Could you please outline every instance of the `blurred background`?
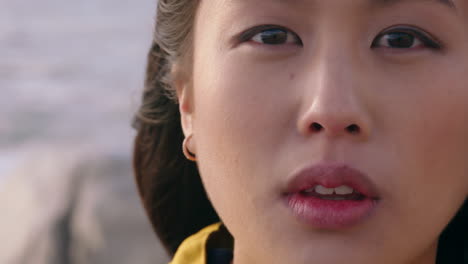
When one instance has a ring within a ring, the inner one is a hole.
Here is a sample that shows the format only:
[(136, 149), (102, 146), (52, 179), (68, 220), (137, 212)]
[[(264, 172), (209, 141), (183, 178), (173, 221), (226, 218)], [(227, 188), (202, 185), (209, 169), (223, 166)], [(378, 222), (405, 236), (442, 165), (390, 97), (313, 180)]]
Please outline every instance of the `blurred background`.
[(131, 151), (134, 132), (130, 126), (132, 117), (138, 106), (143, 84), (146, 52), (150, 45), (157, 0), (130, 1), (126, 0), (40, 0), (0, 0), (0, 245), (0, 264), (18, 264), (167, 263), (168, 260), (150, 226), (138, 197), (131, 169)]

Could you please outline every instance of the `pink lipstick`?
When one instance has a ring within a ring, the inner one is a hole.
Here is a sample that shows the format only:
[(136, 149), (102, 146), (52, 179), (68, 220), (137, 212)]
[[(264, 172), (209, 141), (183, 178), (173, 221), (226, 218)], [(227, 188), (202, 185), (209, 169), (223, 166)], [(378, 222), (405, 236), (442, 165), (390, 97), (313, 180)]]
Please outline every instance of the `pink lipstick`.
[(376, 209), (378, 204), (381, 199), (375, 185), (366, 174), (350, 166), (343, 163), (329, 163), (317, 164), (303, 168), (293, 174), (284, 194), (285, 203), (299, 220), (315, 228), (332, 230), (349, 228), (363, 222), (371, 216)]

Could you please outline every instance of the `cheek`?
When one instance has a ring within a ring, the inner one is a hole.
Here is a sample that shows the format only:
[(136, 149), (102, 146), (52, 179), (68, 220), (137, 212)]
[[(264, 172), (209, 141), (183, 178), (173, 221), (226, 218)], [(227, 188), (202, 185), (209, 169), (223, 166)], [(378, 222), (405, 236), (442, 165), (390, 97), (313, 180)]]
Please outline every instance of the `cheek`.
[[(244, 58), (227, 57), (223, 59), (211, 58), (208, 64), (205, 60), (199, 60), (205, 64), (195, 67), (194, 79), (195, 101), (196, 108), (194, 121), (199, 162), (199, 168), (207, 190), (216, 208), (224, 211), (224, 216), (232, 212), (260, 212), (259, 207), (268, 208), (266, 200), (260, 197), (274, 197), (264, 192), (273, 192), (271, 186), (265, 186), (265, 181), (260, 175), (268, 174), (270, 164), (280, 156), (284, 154), (281, 150), (286, 139), (290, 138), (290, 133), (294, 132), (294, 114), (297, 110), (296, 96), (291, 86), (290, 71), (281, 71), (278, 64), (273, 63), (266, 66), (257, 66)], [(230, 201), (229, 206), (239, 206), (237, 210), (225, 209), (224, 201)], [(242, 216), (237, 215), (226, 218), (242, 222)]]
[[(466, 178), (462, 173), (467, 170), (468, 148), (468, 103), (468, 86), (464, 85), (462, 76), (448, 72), (441, 72), (440, 75), (446, 77), (438, 79), (433, 78), (429, 81), (422, 81), (417, 85), (412, 86), (416, 93), (407, 92), (401, 104), (397, 104), (395, 108), (396, 115), (387, 115), (393, 118), (391, 122), (393, 128), (387, 130), (395, 133), (390, 138), (396, 138), (402, 154), (406, 153), (408, 160), (414, 165), (408, 167), (421, 169), (421, 173), (415, 174), (426, 178), (432, 174), (440, 180), (447, 180), (451, 177), (460, 180), (461, 175)], [(446, 175), (449, 171), (454, 171), (453, 176)]]
[[(373, 140), (379, 141), (379, 147), (382, 154), (391, 153), (390, 160), (397, 162), (389, 166), (401, 169), (397, 174), (411, 174), (403, 178), (406, 182), (412, 179), (418, 180), (425, 179), (419, 185), (432, 177), (441, 180), (450, 177), (462, 182), (467, 186), (468, 180), (464, 173), (467, 169), (468, 149), (468, 98), (468, 77), (465, 72), (468, 56), (456, 53), (457, 57), (453, 54), (423, 62), (405, 65), (398, 65), (388, 64), (373, 72), (373, 86), (371, 94), (361, 100), (370, 104), (370, 108), (373, 114)], [(449, 177), (444, 171), (457, 171)], [(390, 176), (399, 181), (398, 177)]]
[(420, 222), (421, 230), (440, 230), (432, 227), (437, 224), (442, 229), (452, 215), (456, 211), (468, 194), (468, 106), (467, 102), (468, 98), (468, 79), (461, 71), (441, 65), (437, 73), (429, 74), (431, 70), (425, 69), (426, 74), (420, 74), (421, 78), (415, 78), (415, 75), (402, 76), (391, 88), (393, 92), (389, 92), (386, 97), (387, 103), (382, 103), (379, 114), (382, 118), (381, 129), (377, 133), (384, 146), (382, 149), (390, 152), (389, 158), (390, 167), (396, 169), (388, 177), (392, 182), (392, 189), (398, 190), (393, 197), (395, 206), (400, 207), (393, 212), (400, 217), (394, 221), (409, 222), (424, 219), (433, 219), (433, 221)]
[[(255, 151), (273, 151), (291, 130), (291, 125), (295, 125), (293, 115), (297, 107), (294, 91), (291, 86), (290, 71), (285, 71), (278, 67), (284, 68), (284, 64), (257, 65), (246, 59), (233, 56), (220, 56), (211, 60), (208, 64), (195, 68), (194, 80), (196, 113), (195, 114), (195, 124), (198, 135), (196, 141), (201, 143), (198, 138), (203, 141), (201, 148), (206, 149), (206, 155), (217, 153), (227, 158), (233, 158), (241, 154), (256, 155)], [(211, 154), (207, 152), (209, 147), (215, 149), (210, 149)]]

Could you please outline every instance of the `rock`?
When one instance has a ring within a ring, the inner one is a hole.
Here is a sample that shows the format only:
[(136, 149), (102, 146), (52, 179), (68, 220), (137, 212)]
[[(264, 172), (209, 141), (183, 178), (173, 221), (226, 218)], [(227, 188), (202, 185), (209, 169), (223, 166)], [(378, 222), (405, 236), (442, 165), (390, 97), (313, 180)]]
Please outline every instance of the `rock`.
[(0, 220), (0, 235), (2, 239), (2, 246), (0, 250), (0, 263), (17, 264), (47, 264), (142, 263), (167, 263), (168, 260), (150, 226), (139, 199), (132, 174), (129, 155), (91, 153), (89, 149), (72, 145), (56, 147), (29, 145), (7, 154), (15, 159), (14, 165), (0, 171), (4, 177), (0, 186), (0, 209), (2, 213)]

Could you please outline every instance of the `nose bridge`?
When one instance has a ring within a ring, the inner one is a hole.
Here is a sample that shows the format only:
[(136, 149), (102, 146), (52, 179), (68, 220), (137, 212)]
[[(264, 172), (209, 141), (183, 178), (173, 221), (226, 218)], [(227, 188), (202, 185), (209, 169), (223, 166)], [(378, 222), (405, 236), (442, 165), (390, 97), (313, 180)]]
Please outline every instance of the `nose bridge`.
[(351, 47), (345, 47), (342, 45), (323, 45), (316, 55), (314, 61), (315, 62), (306, 84), (307, 96), (303, 96), (303, 113), (298, 122), (298, 126), (299, 130), (302, 134), (307, 135), (322, 133), (333, 137), (345, 135), (362, 138), (369, 135), (369, 130), (370, 126), (359, 97), (359, 89), (362, 84), (360, 78), (360, 67), (358, 58), (355, 57)]

